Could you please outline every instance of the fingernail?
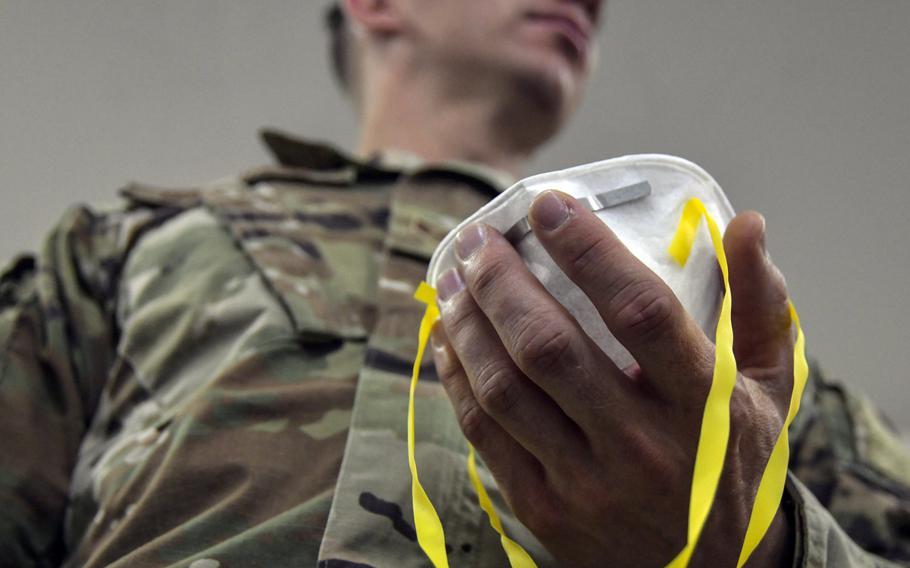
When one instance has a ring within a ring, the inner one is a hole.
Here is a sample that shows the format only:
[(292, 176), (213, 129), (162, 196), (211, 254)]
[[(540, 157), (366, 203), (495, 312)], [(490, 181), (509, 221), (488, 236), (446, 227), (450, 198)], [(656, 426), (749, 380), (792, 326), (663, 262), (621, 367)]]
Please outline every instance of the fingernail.
[(486, 231), (484, 226), (476, 224), (472, 224), (460, 231), (456, 240), (456, 250), (458, 257), (462, 260), (466, 260), (470, 258), (472, 254), (482, 246), (486, 239)]
[(455, 268), (446, 271), (437, 279), (436, 286), (439, 299), (444, 302), (456, 294), (464, 289), (465, 285), (462, 278)]
[(539, 196), (534, 202), (530, 214), (535, 223), (548, 230), (554, 230), (563, 224), (567, 219), (569, 215), (568, 208), (562, 198), (557, 195), (554, 191), (548, 191)]

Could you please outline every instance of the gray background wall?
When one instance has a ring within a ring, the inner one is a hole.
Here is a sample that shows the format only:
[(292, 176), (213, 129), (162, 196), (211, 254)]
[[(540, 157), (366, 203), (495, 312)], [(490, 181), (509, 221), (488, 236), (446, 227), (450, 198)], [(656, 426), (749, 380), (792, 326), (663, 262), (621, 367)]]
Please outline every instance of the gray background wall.
[[(767, 215), (771, 254), (783, 269), (805, 325), (810, 349), (832, 376), (848, 379), (870, 394), (905, 431), (909, 431), (910, 306), (905, 297), (910, 270), (910, 54), (910, 3), (905, 0), (684, 0), (614, 0), (610, 5), (602, 42), (602, 63), (581, 111), (565, 134), (538, 157), (534, 172), (635, 152), (669, 152), (695, 160), (715, 176), (738, 209), (755, 208)], [(254, 137), (257, 127), (270, 125), (351, 146), (356, 124), (327, 74), (320, 1), (163, 0), (152, 2), (0, 0), (0, 258), (35, 247), (43, 233), (71, 202), (109, 200), (117, 187), (132, 179), (163, 184), (186, 184), (228, 175), (267, 159)]]

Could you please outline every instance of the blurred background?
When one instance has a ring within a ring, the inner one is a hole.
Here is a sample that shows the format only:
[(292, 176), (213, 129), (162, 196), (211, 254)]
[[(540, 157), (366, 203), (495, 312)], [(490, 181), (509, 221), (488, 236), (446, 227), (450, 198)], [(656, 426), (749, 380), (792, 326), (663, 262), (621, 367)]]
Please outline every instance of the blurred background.
[[(701, 164), (721, 183), (737, 210), (757, 209), (767, 216), (769, 251), (784, 272), (805, 326), (809, 350), (829, 376), (850, 381), (869, 394), (907, 435), (910, 426), (910, 305), (905, 296), (910, 278), (910, 6), (906, 0), (772, 0), (761, 2), (742, 0), (610, 0), (601, 36), (601, 62), (582, 109), (561, 138), (541, 152), (529, 174), (630, 153), (657, 152), (676, 154)], [(151, 2), (0, 0), (0, 259), (37, 247), (44, 234), (71, 203), (112, 201), (117, 188), (132, 180), (179, 186), (225, 177), (268, 160), (255, 135), (264, 124), (353, 148), (356, 119), (333, 82), (328, 67), (322, 15), (325, 1), (160, 0)]]

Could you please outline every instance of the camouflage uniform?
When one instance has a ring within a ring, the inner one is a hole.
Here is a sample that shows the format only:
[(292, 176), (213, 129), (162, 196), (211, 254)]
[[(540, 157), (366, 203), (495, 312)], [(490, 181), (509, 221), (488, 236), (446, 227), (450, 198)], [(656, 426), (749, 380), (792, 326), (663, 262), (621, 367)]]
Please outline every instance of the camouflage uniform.
[[(198, 188), (168, 191), (135, 184), (122, 190), (123, 203), (107, 209), (75, 208), (51, 233), (38, 257), (21, 256), (3, 272), (0, 289), (0, 564), (9, 565), (238, 567), (243, 566), (397, 567), (428, 566), (413, 531), (405, 443), (406, 390), (422, 307), (410, 298), (438, 241), (461, 220), (499, 192), (507, 181), (490, 172), (462, 164), (396, 165), (355, 161), (332, 149), (266, 133), (266, 139), (281, 164)], [(853, 541), (885, 559), (910, 560), (910, 457), (869, 404), (816, 375), (795, 431), (792, 472), (784, 505), (796, 528), (796, 566), (868, 566), (886, 563), (860, 550)], [(417, 456), (423, 481), (444, 522), (453, 566), (506, 566), (498, 539), (478, 507), (465, 472), (466, 446), (430, 362), (426, 361), (417, 404)], [(531, 534), (506, 511), (487, 471), (480, 470), (509, 532), (545, 567), (555, 564)]]

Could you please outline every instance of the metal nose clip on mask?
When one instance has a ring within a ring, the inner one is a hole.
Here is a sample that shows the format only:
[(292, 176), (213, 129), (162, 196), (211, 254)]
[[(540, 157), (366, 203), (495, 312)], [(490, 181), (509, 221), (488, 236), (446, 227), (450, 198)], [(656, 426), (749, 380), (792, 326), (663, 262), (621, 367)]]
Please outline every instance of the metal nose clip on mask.
[(531, 231), (527, 219), (528, 210), (534, 198), (547, 189), (557, 189), (573, 196), (605, 222), (633, 254), (665, 281), (708, 336), (713, 338), (723, 292), (714, 249), (706, 229), (700, 229), (687, 264), (681, 266), (666, 252), (685, 204), (691, 198), (699, 198), (723, 231), (735, 212), (720, 187), (710, 175), (692, 162), (673, 156), (651, 154), (626, 156), (530, 177), (515, 184), (455, 228), (438, 246), (429, 265), (427, 281), (434, 282), (446, 270), (457, 265), (454, 249), (455, 236), (465, 225), (482, 222), (501, 232), (512, 243), (531, 271), (552, 295), (566, 307), (586, 332), (621, 369), (633, 363), (631, 355), (611, 334), (588, 298), (555, 264)]

